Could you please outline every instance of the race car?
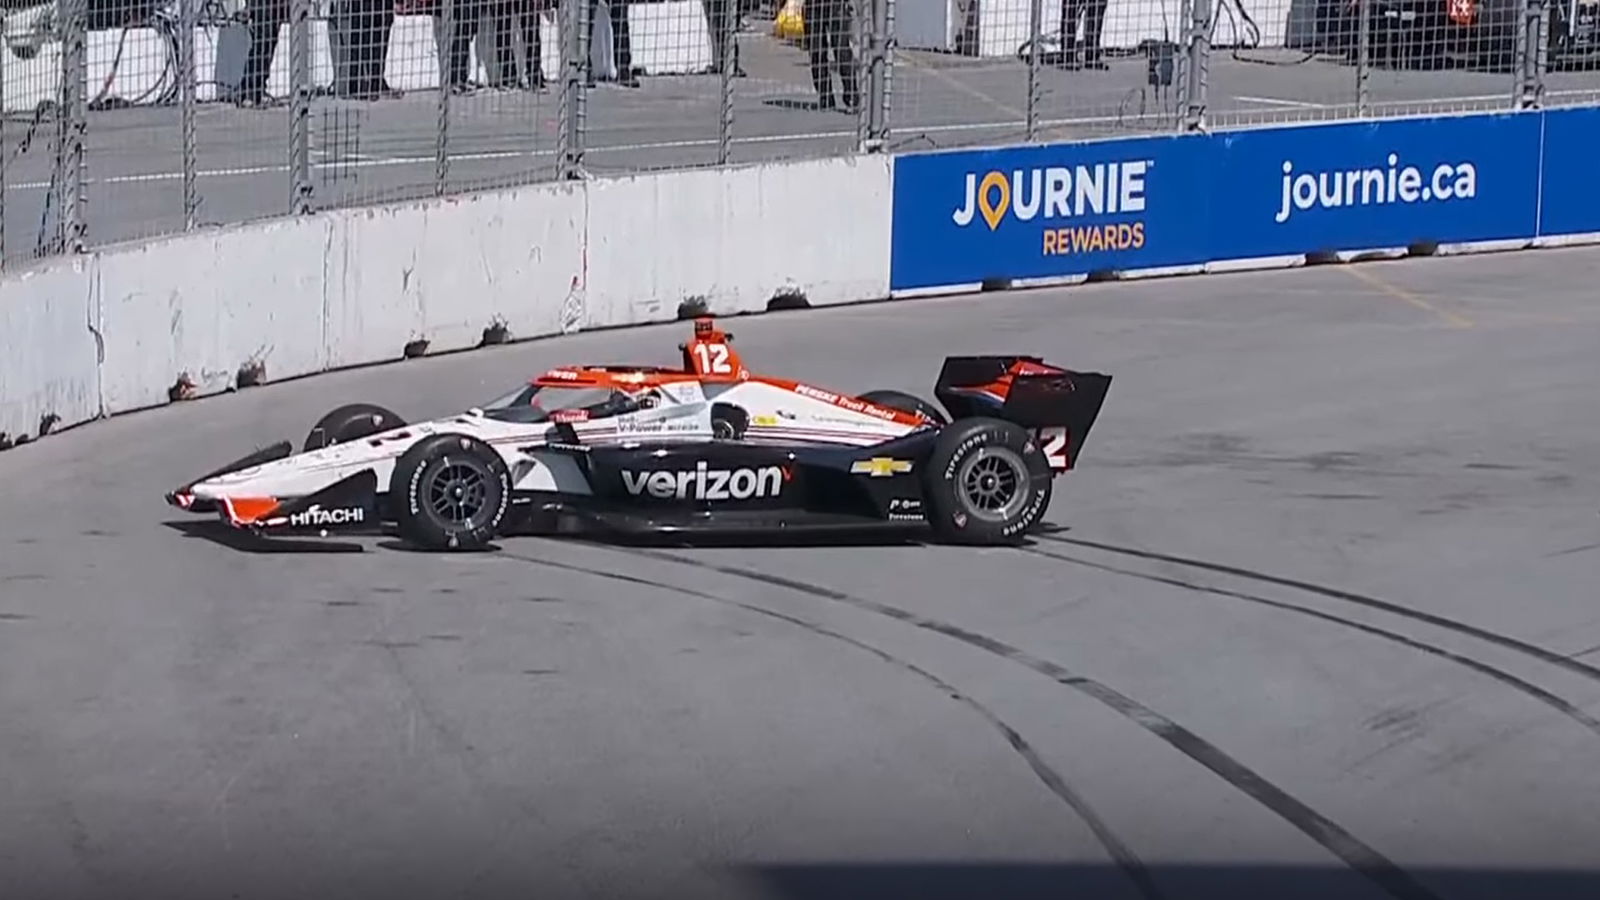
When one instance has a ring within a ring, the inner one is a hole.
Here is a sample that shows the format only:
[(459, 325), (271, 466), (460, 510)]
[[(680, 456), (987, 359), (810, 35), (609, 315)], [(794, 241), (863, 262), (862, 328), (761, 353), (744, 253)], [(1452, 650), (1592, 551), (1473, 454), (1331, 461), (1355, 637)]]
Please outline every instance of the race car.
[(879, 390), (855, 396), (794, 380), (753, 374), (733, 348), (733, 338), (708, 317), (695, 320), (692, 340), (680, 345), (682, 366), (576, 365), (549, 369), (490, 404), (445, 418), (410, 425), (392, 411), (368, 403), (339, 407), (315, 424), (298, 454), (287, 441), (251, 454), (167, 494), (169, 504), (197, 513), (214, 513), (231, 525), (263, 536), (394, 530), (408, 543), (432, 550), (482, 550), (499, 536), (595, 534), (615, 537), (691, 533), (782, 534), (831, 529), (920, 528), (952, 543), (1011, 543), (1040, 523), (1048, 508), (1054, 477), (1073, 469), (1108, 393), (1110, 375), (1064, 369), (1030, 356), (946, 356), (933, 392), (943, 408), (901, 391)]

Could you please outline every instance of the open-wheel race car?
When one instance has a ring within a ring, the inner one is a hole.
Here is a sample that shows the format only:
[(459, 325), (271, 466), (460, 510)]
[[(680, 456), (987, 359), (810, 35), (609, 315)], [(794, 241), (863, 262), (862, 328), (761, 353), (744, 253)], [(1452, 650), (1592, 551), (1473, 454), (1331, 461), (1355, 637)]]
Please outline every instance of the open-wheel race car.
[(410, 544), (438, 550), (478, 550), (500, 536), (552, 534), (641, 535), (685, 532), (774, 533), (874, 527), (929, 529), (940, 540), (963, 543), (1011, 543), (1042, 521), (1056, 476), (1073, 469), (1109, 390), (1110, 375), (1070, 371), (1027, 356), (946, 356), (934, 390), (942, 409), (913, 395), (884, 389), (854, 396), (793, 380), (752, 374), (732, 347), (733, 337), (705, 318), (696, 320), (680, 368), (634, 365), (579, 365), (550, 369), (491, 404), (444, 418), (410, 425), (388, 409), (363, 403), (340, 407), (315, 424), (299, 453), (286, 441), (253, 453), (167, 494), (168, 503), (265, 536), (395, 530)]

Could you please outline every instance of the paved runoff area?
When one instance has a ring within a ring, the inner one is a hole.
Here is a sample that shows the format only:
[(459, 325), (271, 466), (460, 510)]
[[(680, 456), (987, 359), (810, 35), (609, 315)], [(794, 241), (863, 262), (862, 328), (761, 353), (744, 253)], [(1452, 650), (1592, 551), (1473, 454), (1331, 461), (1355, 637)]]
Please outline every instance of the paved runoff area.
[(671, 363), (687, 324), (584, 334), (273, 385), (96, 423), (0, 454), (0, 810), (0, 895), (23, 898), (231, 897), (876, 898), (1586, 898), (1600, 895), (1593, 836), (1600, 833), (1600, 423), (1592, 413), (1600, 368), (1599, 250), (1573, 249), (1119, 283), (794, 312), (725, 321), (752, 366), (855, 392), (891, 387), (928, 395), (944, 354), (1026, 351), (1116, 378), (1077, 471), (1059, 480), (1048, 532), (1019, 550), (900, 545), (647, 549), (510, 538), (494, 553), (450, 556), (409, 552), (380, 537), (265, 553), (163, 505), (163, 491), (272, 440), (301, 438), (319, 414), (344, 401), (378, 401), (414, 420), (463, 409), (552, 364), (591, 360)]
[[(426, 90), (375, 103), (317, 99), (310, 118), (310, 167), (314, 206), (335, 207), (431, 196), (437, 183), (440, 116), (437, 92)], [(1014, 57), (982, 59), (924, 51), (899, 51), (892, 74), (891, 151), (906, 151), (1019, 142), (1027, 138), (1027, 67)], [(133, 107), (92, 112), (87, 148), (89, 238), (96, 246), (181, 231), (184, 225), (181, 119), (177, 107)], [(636, 91), (604, 83), (589, 94), (585, 110), (586, 166), (599, 175), (716, 164), (722, 83), (719, 75), (647, 77)], [(732, 162), (810, 158), (851, 151), (858, 146), (858, 119), (847, 113), (817, 110), (804, 55), (798, 46), (771, 38), (765, 24), (739, 39), (747, 77), (733, 80)], [(291, 209), (288, 108), (247, 110), (207, 103), (198, 110), (196, 133), (200, 224), (224, 224), (287, 213)], [(559, 91), (490, 91), (450, 98), (447, 193), (553, 179), (559, 124)], [(1358, 74), (1350, 63), (1297, 50), (1216, 50), (1208, 75), (1210, 113), (1215, 123), (1302, 121), (1353, 116)], [(1111, 58), (1108, 71), (1042, 70), (1038, 97), (1039, 141), (1172, 132), (1179, 120), (1177, 89), (1148, 85), (1146, 56), (1128, 53)], [(1375, 109), (1391, 114), (1509, 107), (1518, 87), (1515, 72), (1373, 68), (1368, 88)], [(17, 260), (33, 253), (43, 221), (53, 221), (60, 208), (48, 209), (54, 123), (31, 126), (16, 114), (6, 125), (5, 256)], [(1600, 95), (1600, 71), (1584, 70), (1548, 74), (1546, 103), (1591, 102)]]

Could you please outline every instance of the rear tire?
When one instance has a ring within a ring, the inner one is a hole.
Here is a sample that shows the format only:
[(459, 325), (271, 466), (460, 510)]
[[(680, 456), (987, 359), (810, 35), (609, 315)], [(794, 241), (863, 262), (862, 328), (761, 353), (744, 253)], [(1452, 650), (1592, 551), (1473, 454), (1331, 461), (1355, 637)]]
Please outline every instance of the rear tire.
[(385, 431), (401, 427), (407, 424), (401, 417), (386, 408), (372, 404), (358, 403), (343, 406), (331, 411), (315, 424), (306, 437), (302, 452), (310, 452), (336, 444), (357, 440)]
[(471, 551), (484, 549), (496, 535), (506, 516), (511, 494), (510, 474), (504, 461), (495, 450), (482, 441), (466, 435), (447, 433), (430, 437), (412, 446), (398, 460), (391, 480), (390, 495), (396, 498), (395, 513), (400, 535), (409, 542), (428, 550)]
[(941, 427), (949, 426), (950, 422), (949, 416), (937, 406), (914, 395), (894, 390), (883, 389), (872, 391), (859, 395), (859, 399), (903, 412), (920, 413)]
[(1054, 474), (1038, 444), (1027, 430), (1009, 421), (984, 417), (958, 420), (939, 434), (924, 471), (924, 489), (929, 511), (927, 519), (938, 539), (963, 544), (1004, 544), (1019, 542), (1025, 533), (1039, 524), (1050, 503)]

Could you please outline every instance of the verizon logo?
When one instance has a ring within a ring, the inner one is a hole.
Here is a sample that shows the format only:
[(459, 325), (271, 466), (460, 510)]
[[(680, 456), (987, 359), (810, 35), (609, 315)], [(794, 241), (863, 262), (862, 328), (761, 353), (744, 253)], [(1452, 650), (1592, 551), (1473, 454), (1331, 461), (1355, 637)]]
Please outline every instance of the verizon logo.
[(625, 489), (632, 496), (648, 495), (657, 499), (738, 500), (773, 497), (781, 493), (784, 472), (781, 466), (768, 466), (760, 468), (710, 469), (705, 461), (700, 461), (693, 471), (661, 471), (637, 472), (624, 470), (621, 474)]

